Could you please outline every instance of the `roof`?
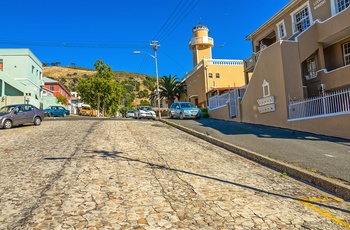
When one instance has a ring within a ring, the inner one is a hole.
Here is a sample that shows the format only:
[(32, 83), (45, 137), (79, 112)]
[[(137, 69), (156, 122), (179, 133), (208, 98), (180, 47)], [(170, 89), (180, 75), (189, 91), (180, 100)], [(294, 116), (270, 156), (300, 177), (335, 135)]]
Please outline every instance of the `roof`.
[(199, 30), (207, 30), (209, 34), (209, 30), (207, 26), (200, 24), (196, 25), (192, 30), (192, 32), (195, 32)]
[(246, 36), (246, 40), (251, 40), (259, 33), (267, 27), (271, 25), (273, 22), (275, 25), (275, 21), (282, 15), (283, 15), (298, 3), (302, 1), (303, 0), (291, 0), (290, 2), (279, 11), (272, 17), (263, 24), (250, 34), (251, 35)]
[(44, 83), (57, 83), (58, 85), (59, 82), (53, 79), (46, 77), (41, 78), (43, 79)]

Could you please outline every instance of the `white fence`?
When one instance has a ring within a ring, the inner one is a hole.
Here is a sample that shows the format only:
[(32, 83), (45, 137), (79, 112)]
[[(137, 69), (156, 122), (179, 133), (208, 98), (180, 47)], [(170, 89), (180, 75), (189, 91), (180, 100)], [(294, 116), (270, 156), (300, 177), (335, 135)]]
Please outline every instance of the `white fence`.
[(224, 106), (228, 103), (229, 103), (230, 109), (230, 116), (231, 118), (236, 117), (238, 117), (238, 109), (237, 100), (238, 98), (242, 98), (244, 94), (246, 89), (244, 88), (237, 88), (221, 95), (217, 95), (209, 98), (209, 106), (211, 110)]
[(289, 103), (289, 119), (298, 119), (307, 118), (326, 115), (331, 114), (335, 114), (350, 113), (350, 88), (348, 88), (328, 93), (324, 93), (323, 96), (306, 99), (302, 101), (293, 101)]

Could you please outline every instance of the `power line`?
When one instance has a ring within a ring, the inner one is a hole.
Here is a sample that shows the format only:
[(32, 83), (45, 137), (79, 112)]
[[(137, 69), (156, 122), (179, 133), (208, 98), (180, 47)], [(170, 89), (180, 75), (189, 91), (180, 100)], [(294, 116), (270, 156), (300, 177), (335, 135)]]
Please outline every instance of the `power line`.
[[(168, 18), (154, 37), (154, 39), (159, 38), (158, 40), (163, 42), (164, 41), (168, 38), (173, 31), (177, 28), (192, 11), (198, 4), (201, 1), (199, 0), (196, 2), (191, 0), (189, 4), (188, 5), (189, 0), (187, 0), (182, 5), (180, 4), (184, 2), (181, 0), (176, 6)], [(150, 59), (146, 59), (146, 54), (140, 66), (139, 71), (142, 69), (146, 68), (149, 64), (150, 63)], [(176, 61), (169, 55), (164, 52), (161, 50), (162, 54), (163, 53), (172, 61), (186, 72), (186, 70)], [(148, 60), (147, 64), (146, 65), (146, 60)], [(149, 52), (149, 48), (148, 51), (146, 52)]]
[[(183, 21), (195, 7), (200, 1), (201, 0), (198, 0), (192, 7), (190, 6), (195, 2), (193, 1), (191, 1), (189, 5), (187, 5), (186, 9), (183, 11), (182, 12), (180, 16), (176, 19), (174, 23), (171, 24), (159, 39), (160, 41), (164, 42), (164, 41)], [(192, 9), (188, 10), (190, 7)], [(184, 4), (183, 6), (185, 6)]]
[(0, 40), (0, 44), (7, 44), (18, 45), (33, 46), (54, 47), (58, 47), (79, 48), (96, 48), (101, 49), (99, 48), (108, 49), (132, 49), (145, 48), (146, 46), (147, 45), (135, 44), (127, 44), (109, 43), (111, 44), (105, 43), (83, 43), (63, 42), (58, 42), (36, 41), (16, 40)]
[[(177, 25), (175, 25), (173, 24), (171, 28), (174, 27), (174, 29), (170, 31), (169, 32), (170, 28), (167, 32), (168, 33), (163, 36), (163, 40), (167, 40), (165, 39), (168, 38), (173, 31), (180, 25), (189, 14), (196, 6), (201, 1), (199, 0), (198, 0), (186, 14)], [(190, 6), (191, 4), (185, 9), (187, 10)], [(181, 15), (182, 16), (184, 13)]]
[(155, 39), (162, 30), (164, 27), (168, 22), (173, 15), (176, 11), (178, 7), (179, 7), (183, 0), (181, 0), (177, 5), (171, 14), (168, 18), (164, 23), (156, 35), (155, 35), (153, 40), (157, 40)]

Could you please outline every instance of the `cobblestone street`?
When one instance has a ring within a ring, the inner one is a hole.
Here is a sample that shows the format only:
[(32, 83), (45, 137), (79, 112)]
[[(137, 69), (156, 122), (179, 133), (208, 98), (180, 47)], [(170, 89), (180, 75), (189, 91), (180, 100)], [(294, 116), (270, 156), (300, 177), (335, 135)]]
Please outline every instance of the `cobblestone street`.
[(0, 131), (1, 138), (0, 147), (0, 229), (186, 229), (350, 229), (350, 203), (274, 171), (157, 121), (87, 119), (83, 120), (45, 120), (41, 126), (27, 126)]

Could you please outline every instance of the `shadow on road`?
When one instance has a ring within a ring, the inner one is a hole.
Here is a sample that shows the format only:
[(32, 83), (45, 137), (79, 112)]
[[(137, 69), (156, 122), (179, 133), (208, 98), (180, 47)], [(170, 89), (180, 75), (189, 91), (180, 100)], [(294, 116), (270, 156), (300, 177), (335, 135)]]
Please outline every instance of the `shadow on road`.
[(318, 202), (312, 201), (305, 199), (292, 197), (287, 195), (280, 194), (267, 191), (261, 189), (246, 185), (230, 181), (225, 180), (218, 178), (200, 174), (187, 171), (178, 169), (170, 168), (164, 165), (162, 165), (154, 164), (150, 162), (146, 162), (141, 160), (123, 156), (120, 154), (124, 154), (121, 152), (111, 152), (103, 150), (93, 150), (89, 152), (92, 153), (100, 154), (102, 158), (109, 157), (115, 159), (122, 159), (128, 161), (132, 161), (142, 163), (149, 166), (150, 168), (162, 170), (167, 170), (172, 171), (177, 173), (181, 173), (190, 175), (220, 182), (229, 184), (247, 189), (251, 190), (268, 195), (279, 197), (286, 199), (290, 199), (301, 202), (309, 203), (311, 204), (320, 206), (350, 214), (350, 210), (348, 210), (329, 205), (323, 204)]
[(316, 141), (328, 141), (340, 143), (345, 145), (350, 146), (350, 140), (339, 138), (320, 135), (304, 132), (281, 128), (262, 125), (253, 124), (213, 119), (187, 120), (183, 120), (167, 119), (167, 120), (198, 131), (196, 128), (201, 129), (207, 129), (210, 135), (210, 130), (214, 130), (219, 132), (224, 135), (247, 135), (251, 134), (257, 137), (262, 138), (268, 138), (291, 139), (303, 140)]

